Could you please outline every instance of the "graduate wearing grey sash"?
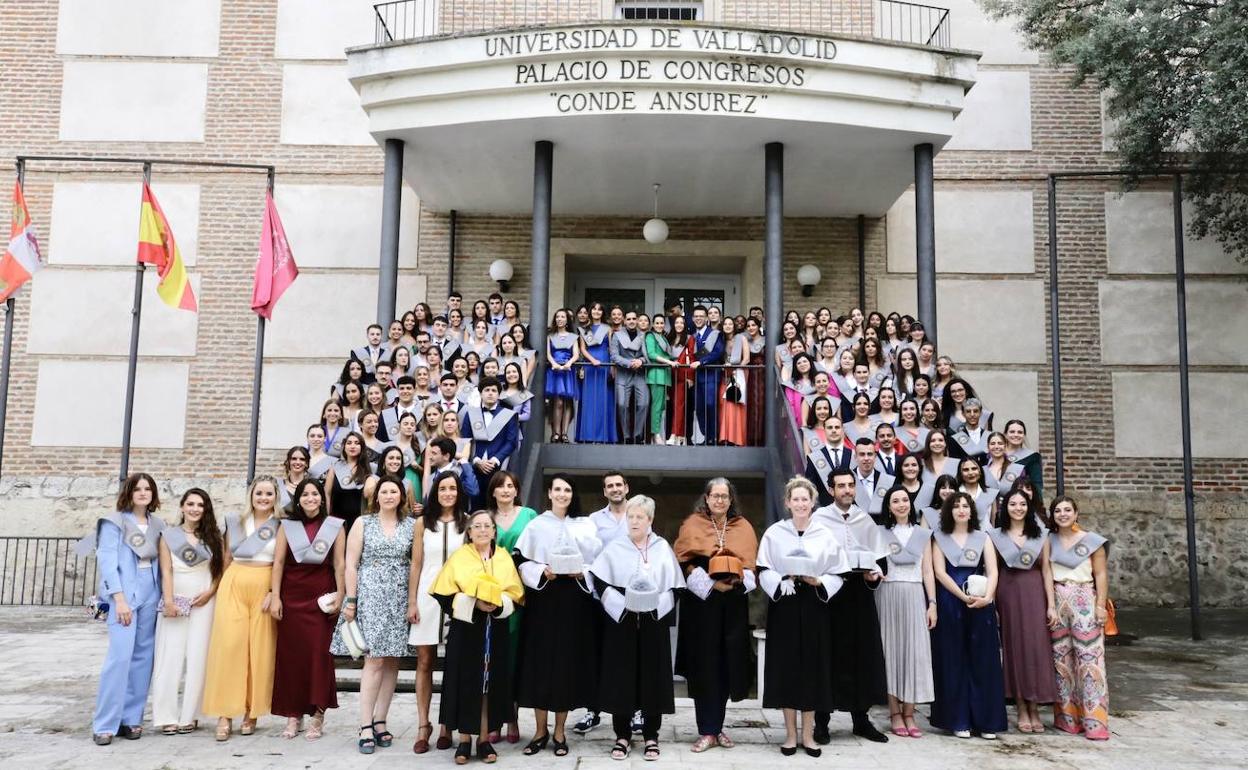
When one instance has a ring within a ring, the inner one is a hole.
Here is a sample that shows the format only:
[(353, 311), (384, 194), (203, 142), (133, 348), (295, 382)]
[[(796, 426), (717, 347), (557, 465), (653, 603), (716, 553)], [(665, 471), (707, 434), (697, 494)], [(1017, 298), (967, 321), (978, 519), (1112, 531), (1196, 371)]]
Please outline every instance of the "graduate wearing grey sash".
[(625, 315), (624, 327), (610, 336), (610, 359), (615, 368), (615, 404), (620, 436), (625, 444), (638, 444), (643, 442), (646, 429), (650, 395), (646, 382), (646, 366), (645, 335), (637, 329), (637, 312), (630, 311)]

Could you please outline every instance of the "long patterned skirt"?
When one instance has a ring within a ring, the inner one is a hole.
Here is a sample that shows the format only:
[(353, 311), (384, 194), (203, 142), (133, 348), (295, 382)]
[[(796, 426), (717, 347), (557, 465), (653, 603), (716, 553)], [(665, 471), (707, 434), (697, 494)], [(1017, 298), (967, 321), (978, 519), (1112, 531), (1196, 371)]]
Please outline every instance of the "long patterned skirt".
[(1054, 705), (1055, 727), (1070, 733), (1082, 732), (1090, 740), (1105, 740), (1109, 739), (1108, 720), (1108, 688), (1105, 662), (1103, 629), (1095, 620), (1095, 593), (1092, 584), (1058, 584), (1054, 586), (1058, 627), (1051, 632), (1058, 698)]

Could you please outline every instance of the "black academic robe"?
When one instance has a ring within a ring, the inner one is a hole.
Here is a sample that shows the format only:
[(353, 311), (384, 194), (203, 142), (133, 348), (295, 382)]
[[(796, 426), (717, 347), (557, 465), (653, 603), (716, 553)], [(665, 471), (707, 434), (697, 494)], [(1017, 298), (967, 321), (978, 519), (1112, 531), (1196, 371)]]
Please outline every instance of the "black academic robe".
[[(676, 612), (672, 611), (657, 620), (654, 612), (640, 613), (625, 611), (618, 623), (600, 607), (599, 626), (601, 637), (597, 708), (613, 715), (632, 714), (639, 709), (649, 715), (675, 714), (670, 632)], [(594, 587), (600, 591), (609, 586), (597, 580)], [(623, 594), (625, 589), (621, 586), (610, 586)]]
[(434, 595), (446, 616), (451, 618), (446, 644), (446, 653), (441, 691), (439, 723), (454, 731), (474, 735), (479, 734), (481, 727), (481, 702), (485, 668), (486, 632), (488, 623), (490, 652), (487, 702), (489, 731), (497, 731), (513, 711), (514, 693), (511, 674), (509, 621), (474, 609), (472, 624), (452, 618), (452, 613), (452, 596)]
[[(832, 687), (831, 698), (834, 710), (849, 711), (867, 711), (871, 706), (887, 704), (887, 686), (884, 656), (874, 592), (860, 572), (843, 574), (844, 586), (828, 601), (827, 612), (831, 632)], [(886, 571), (886, 559), (880, 559), (881, 571)]]
[[(792, 708), (802, 711), (829, 711), (836, 708), (832, 688), (837, 659), (833, 653), (832, 629), (827, 621), (828, 609), (823, 588), (812, 586), (802, 581), (795, 581), (796, 593), (769, 601), (767, 615), (767, 661), (784, 659), (789, 665), (766, 665), (764, 675), (763, 708)], [(797, 656), (801, 661), (792, 661), (790, 656)]]
[[(521, 622), (516, 677), (516, 702), (521, 706), (554, 711), (567, 711), (593, 704), (597, 691), (596, 675), (598, 663), (596, 631), (600, 605), (584, 590), (582, 581), (566, 576), (558, 576), (536, 591), (526, 586), (524, 612)], [(517, 569), (528, 560), (516, 550), (514, 557)]]
[[(741, 584), (729, 592), (712, 591), (704, 601), (688, 590), (681, 594), (679, 606), (680, 611), (675, 672), (687, 679), (690, 698), (708, 697), (722, 690), (726, 683), (730, 700), (739, 701), (748, 697), (754, 671), (753, 655), (746, 594)], [(710, 559), (704, 557), (697, 557), (681, 566), (687, 571), (695, 567), (707, 568)]]

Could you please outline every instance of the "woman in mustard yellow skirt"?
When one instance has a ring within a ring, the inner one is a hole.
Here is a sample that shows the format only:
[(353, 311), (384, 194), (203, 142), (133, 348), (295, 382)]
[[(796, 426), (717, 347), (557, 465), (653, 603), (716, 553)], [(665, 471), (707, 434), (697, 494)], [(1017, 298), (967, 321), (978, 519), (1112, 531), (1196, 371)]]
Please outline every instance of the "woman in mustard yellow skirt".
[(259, 476), (249, 487), (247, 508), (241, 516), (226, 516), (226, 567), (217, 596), (203, 698), (203, 714), (218, 716), (216, 739), (223, 742), (230, 737), (233, 718), (241, 718), (240, 735), (254, 734), (257, 717), (270, 711), (275, 661), (276, 623), (269, 613), (271, 578), (279, 520), (277, 511), (278, 483), (272, 476)]

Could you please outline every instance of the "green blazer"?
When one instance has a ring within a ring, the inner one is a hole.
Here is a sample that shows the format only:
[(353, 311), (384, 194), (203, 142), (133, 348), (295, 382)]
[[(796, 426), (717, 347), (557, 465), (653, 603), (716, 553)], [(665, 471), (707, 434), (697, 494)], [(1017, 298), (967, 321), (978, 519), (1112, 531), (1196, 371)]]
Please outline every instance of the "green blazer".
[[(645, 341), (647, 357), (651, 363), (659, 363), (658, 358), (673, 359), (666, 340), (661, 338), (654, 332), (647, 332)], [(646, 381), (648, 385), (658, 385), (667, 386), (672, 384), (672, 376), (671, 369), (666, 366), (649, 366), (646, 373)]]

